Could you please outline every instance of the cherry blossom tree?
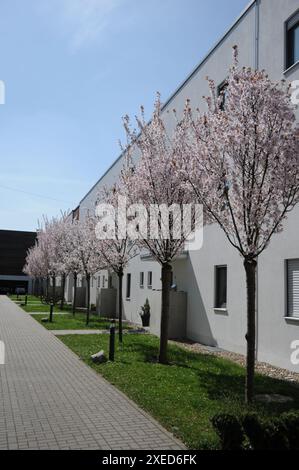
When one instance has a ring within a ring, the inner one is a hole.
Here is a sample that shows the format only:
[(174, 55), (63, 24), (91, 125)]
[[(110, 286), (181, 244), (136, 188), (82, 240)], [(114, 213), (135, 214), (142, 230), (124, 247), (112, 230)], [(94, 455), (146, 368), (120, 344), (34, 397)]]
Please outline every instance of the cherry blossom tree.
[(51, 247), (51, 241), (50, 237), (49, 232), (46, 231), (45, 227), (40, 226), (37, 236), (37, 241), (43, 262), (45, 271), (46, 273), (45, 277), (46, 281), (46, 296), (49, 297), (50, 295), (50, 281), (52, 278), (53, 287), (53, 291), (55, 291), (55, 281), (56, 275), (52, 261), (51, 256), (52, 252)]
[(73, 284), (72, 311), (74, 317), (76, 310), (77, 288), (77, 282), (78, 276), (81, 272), (81, 265), (80, 260), (78, 256), (78, 243), (80, 239), (76, 232), (79, 229), (77, 221), (72, 221), (74, 222), (68, 224), (67, 230), (67, 234), (63, 251), (63, 262), (65, 269), (65, 273), (73, 275)]
[(43, 254), (37, 242), (36, 242), (34, 246), (28, 249), (24, 267), (23, 272), (34, 279), (35, 282), (39, 280), (40, 288), (40, 295), (42, 295), (42, 286), (43, 280), (47, 278), (48, 273)]
[[(161, 317), (159, 362), (167, 364), (168, 325), (171, 320), (170, 309), (170, 291), (172, 275), (172, 262), (178, 254), (184, 250), (185, 243), (191, 231), (182, 230), (182, 216), (185, 204), (192, 204), (193, 195), (188, 186), (182, 187), (179, 173), (173, 171), (173, 164), (180, 158), (181, 147), (177, 145), (178, 137), (181, 131), (180, 123), (174, 119), (174, 129), (172, 133), (168, 133), (162, 118), (160, 96), (158, 95), (155, 104), (154, 111), (151, 121), (147, 124), (144, 117), (143, 107), (141, 110), (141, 117), (137, 119), (138, 132), (131, 129), (129, 117), (124, 117), (124, 125), (127, 137), (126, 162), (121, 174), (121, 182), (123, 186), (131, 204), (129, 216), (133, 218), (132, 223), (136, 225), (130, 229), (130, 238), (136, 236), (140, 247), (148, 251), (161, 266), (162, 298)], [(138, 154), (138, 162), (134, 163), (133, 152)]]
[(53, 272), (61, 277), (61, 296), (60, 307), (62, 311), (64, 304), (65, 288), (66, 276), (68, 272), (68, 268), (65, 263), (69, 249), (69, 240), (70, 222), (68, 217), (66, 213), (62, 213), (61, 217), (53, 218), (50, 221), (46, 219), (45, 222), (45, 228), (47, 235), (50, 239), (50, 245), (51, 249), (50, 256), (50, 262)]
[[(118, 202), (120, 196), (126, 197), (123, 189), (117, 183), (109, 188), (105, 188), (98, 194), (97, 209), (96, 213), (98, 221), (96, 232), (98, 240), (98, 248), (101, 254), (103, 260), (107, 267), (113, 270), (118, 277), (118, 289), (119, 293), (118, 298), (119, 324), (119, 342), (122, 343), (122, 313), (123, 309), (122, 300), (122, 291), (124, 270), (130, 261), (137, 253), (137, 247), (134, 241), (130, 240), (127, 233), (121, 236), (120, 226), (119, 209)], [(113, 234), (105, 230), (106, 209), (113, 211), (113, 223), (114, 227)]]
[(98, 241), (95, 234), (95, 221), (94, 217), (88, 216), (83, 220), (75, 221), (73, 223), (74, 227), (73, 228), (72, 239), (73, 247), (71, 256), (76, 257), (79, 262), (80, 269), (80, 273), (84, 275), (85, 277), (87, 289), (87, 301), (86, 324), (87, 326), (89, 322), (90, 310), (90, 282), (91, 278), (95, 273), (103, 268), (105, 264), (98, 246)]
[[(63, 308), (64, 298), (66, 267), (64, 261), (66, 257), (69, 222), (65, 213), (59, 218), (55, 218), (49, 219), (43, 216), (43, 222), (38, 231), (36, 245), (28, 251), (24, 271), (28, 273), (35, 278), (45, 278), (47, 281), (47, 290), (46, 297), (51, 299), (51, 303), (56, 303), (56, 277), (61, 275), (62, 282), (61, 308)], [(52, 294), (49, 293), (49, 278), (52, 278)], [(52, 321), (52, 315), (50, 315), (50, 321)]]
[(246, 402), (252, 402), (254, 394), (255, 341), (256, 285), (256, 273), (258, 257), (268, 246), (272, 236), (283, 230), (283, 223), (289, 213), (299, 201), (299, 178), (298, 127), (295, 122), (294, 108), (290, 99), (290, 90), (284, 81), (277, 83), (272, 82), (265, 71), (257, 71), (247, 67), (239, 68), (237, 57), (237, 47), (234, 51), (235, 60), (228, 76), (224, 104), (223, 96), (217, 97), (213, 80), (208, 80), (211, 94), (207, 99), (208, 109), (204, 114), (192, 112), (188, 102), (181, 125), (183, 127), (181, 143), (183, 157), (176, 168), (181, 176), (183, 185), (190, 184), (198, 201), (203, 204), (207, 216), (221, 227), (230, 243), (240, 254), (243, 260), (246, 275), (247, 295), (247, 328), (246, 337), (247, 345)]

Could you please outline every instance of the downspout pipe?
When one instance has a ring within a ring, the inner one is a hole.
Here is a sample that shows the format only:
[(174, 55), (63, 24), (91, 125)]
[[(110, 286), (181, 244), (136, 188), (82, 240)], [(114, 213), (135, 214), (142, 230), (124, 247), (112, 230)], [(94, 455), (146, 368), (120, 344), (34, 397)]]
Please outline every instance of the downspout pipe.
[[(260, 23), (260, 0), (256, 0), (255, 5), (255, 26), (254, 31), (255, 29), (254, 36), (254, 66), (256, 70), (259, 68), (259, 45)], [(259, 337), (259, 317), (258, 313), (259, 301), (259, 278), (258, 274), (259, 268), (259, 263), (257, 263), (256, 278), (256, 340), (255, 344), (256, 344), (255, 356), (256, 360), (258, 359)]]
[(255, 35), (254, 44), (254, 66), (256, 70), (259, 68), (259, 39), (260, 19), (260, 0), (256, 0), (255, 5), (255, 30), (254, 37)]

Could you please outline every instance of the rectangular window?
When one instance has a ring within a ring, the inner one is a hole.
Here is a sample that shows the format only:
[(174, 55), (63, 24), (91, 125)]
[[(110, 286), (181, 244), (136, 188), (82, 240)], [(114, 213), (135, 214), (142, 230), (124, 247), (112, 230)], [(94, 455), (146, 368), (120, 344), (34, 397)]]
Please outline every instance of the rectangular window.
[(217, 308), (226, 309), (227, 305), (227, 266), (216, 266), (215, 271), (215, 308)]
[(148, 272), (147, 283), (147, 287), (151, 289), (152, 287), (152, 272), (150, 271)]
[(105, 285), (105, 277), (103, 274), (102, 279), (102, 286), (104, 289)]
[(108, 283), (109, 288), (112, 288), (112, 276), (110, 275), (109, 274)]
[(294, 64), (299, 61), (299, 10), (286, 24), (286, 68), (290, 67)]
[(225, 80), (218, 86), (217, 91), (217, 93), (220, 100), (220, 109), (223, 110), (224, 110), (226, 97), (227, 91), (227, 87), (228, 85), (227, 80)]
[(144, 272), (140, 272), (140, 288), (143, 288), (144, 286)]
[(299, 317), (299, 259), (292, 259), (287, 261), (287, 316)]
[(101, 279), (99, 275), (98, 277), (98, 288), (100, 288), (100, 279)]
[(126, 298), (129, 299), (130, 299), (131, 295), (131, 274), (129, 273), (127, 273), (126, 288)]

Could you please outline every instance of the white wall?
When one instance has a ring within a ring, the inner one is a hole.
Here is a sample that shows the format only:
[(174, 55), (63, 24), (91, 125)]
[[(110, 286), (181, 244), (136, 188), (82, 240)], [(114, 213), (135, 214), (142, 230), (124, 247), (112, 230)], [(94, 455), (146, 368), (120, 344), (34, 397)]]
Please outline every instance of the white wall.
[[(199, 251), (190, 252), (187, 259), (174, 261), (174, 279), (179, 289), (187, 292), (188, 296), (187, 337), (211, 345), (216, 345), (225, 349), (245, 353), (246, 309), (245, 275), (241, 258), (228, 242), (219, 228), (213, 225), (205, 227), (203, 248)], [(170, 130), (174, 122), (171, 111), (174, 107), (180, 114), (188, 97), (194, 107), (204, 107), (202, 96), (208, 93), (206, 76), (213, 78), (217, 86), (224, 80), (232, 60), (232, 46), (238, 44), (240, 65), (254, 66), (257, 59), (261, 68), (265, 68), (273, 79), (285, 78), (289, 80), (299, 79), (299, 66), (284, 74), (284, 23), (299, 7), (299, 0), (261, 0), (260, 5), (259, 28), (259, 52), (256, 58), (256, 10), (254, 4), (202, 64), (172, 98), (167, 104), (164, 111), (165, 122)], [(286, 258), (299, 257), (299, 208), (290, 215), (283, 233), (274, 237), (268, 249), (260, 256), (258, 271), (258, 359), (298, 371), (298, 367), (290, 365), (290, 342), (294, 339), (299, 339), (299, 322), (290, 322), (285, 320), (285, 290), (284, 263)], [(161, 287), (160, 265), (152, 261), (144, 261), (137, 257), (129, 263), (124, 276), (123, 293), (124, 317), (131, 321), (140, 323), (139, 309), (147, 297), (152, 307), (151, 315), (160, 315), (156, 300), (159, 296), (158, 291)], [(214, 266), (226, 264), (228, 269), (227, 312), (218, 313), (214, 309)], [(121, 168), (122, 160), (118, 160), (85, 198), (80, 202), (81, 217), (88, 209), (93, 210), (98, 189), (102, 185), (111, 185), (115, 180)], [(131, 300), (126, 299), (126, 272), (131, 272)], [(153, 271), (153, 287), (151, 291), (146, 285), (148, 270)], [(139, 286), (139, 271), (145, 271), (145, 286), (142, 290)]]

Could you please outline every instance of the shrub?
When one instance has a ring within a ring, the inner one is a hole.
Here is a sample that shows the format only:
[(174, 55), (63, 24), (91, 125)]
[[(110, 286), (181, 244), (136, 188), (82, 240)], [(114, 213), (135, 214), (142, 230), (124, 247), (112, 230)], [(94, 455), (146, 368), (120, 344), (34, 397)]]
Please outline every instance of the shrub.
[(239, 418), (233, 415), (227, 414), (217, 414), (212, 419), (212, 423), (215, 430), (219, 437), (221, 442), (221, 446), (223, 450), (238, 450), (242, 449), (243, 442), (245, 437), (243, 428)]
[(281, 421), (282, 421), (287, 433), (289, 444), (289, 448), (292, 450), (299, 450), (299, 412), (286, 412), (281, 415)]
[(287, 429), (281, 418), (263, 418), (254, 413), (249, 413), (243, 419), (243, 427), (248, 438), (252, 449), (257, 450), (285, 450), (289, 449), (289, 445)]
[(141, 305), (141, 310), (142, 310), (140, 314), (142, 321), (142, 325), (145, 327), (149, 326), (150, 322), (150, 305), (147, 297), (145, 303), (142, 307)]
[(299, 412), (286, 412), (278, 417), (263, 417), (253, 412), (240, 416), (225, 414), (218, 414), (212, 418), (212, 423), (215, 430), (221, 441), (221, 446), (223, 450), (235, 450), (247, 448), (249, 441), (250, 449), (257, 450), (299, 450)]

